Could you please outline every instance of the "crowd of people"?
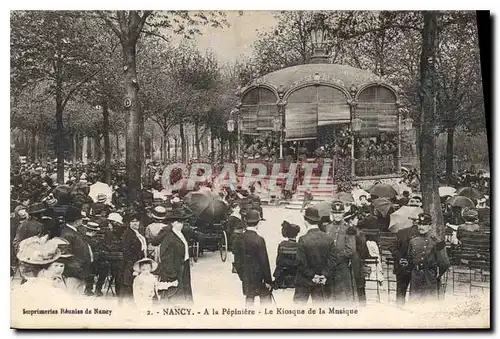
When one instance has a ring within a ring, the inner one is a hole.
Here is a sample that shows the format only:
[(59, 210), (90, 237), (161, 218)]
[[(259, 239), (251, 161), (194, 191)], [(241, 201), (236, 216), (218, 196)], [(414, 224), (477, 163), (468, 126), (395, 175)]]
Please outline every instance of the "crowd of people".
[[(191, 209), (183, 201), (180, 190), (161, 196), (160, 166), (149, 165), (150, 173), (138, 198), (134, 202), (129, 199), (122, 168), (113, 168), (110, 191), (91, 196), (90, 187), (104, 179), (102, 168), (94, 164), (71, 167), (65, 185), (57, 184), (51, 167), (31, 164), (11, 174), (11, 277), (20, 275), (23, 290), (35, 285), (57, 287), (71, 294), (100, 297), (110, 292), (123, 301), (133, 301), (141, 308), (147, 308), (156, 300), (177, 303), (193, 302), (191, 283), (190, 247), (193, 242), (203, 242), (203, 233), (196, 229), (205, 221), (196, 220)], [(283, 221), (281, 233), (285, 239), (277, 248), (276, 266), (272, 275), (265, 241), (258, 233), (258, 228), (264, 218), (262, 206), (255, 187), (216, 190), (209, 182), (193, 189), (218, 194), (227, 206), (227, 212), (221, 218), (229, 239), (229, 248), (234, 254), (233, 272), (239, 276), (247, 304), (252, 304), (258, 295), (262, 302), (270, 301), (273, 289), (295, 288), (294, 301), (301, 304), (311, 297), (316, 302), (366, 302), (365, 281), (368, 267), (364, 262), (380, 258), (380, 248), (371, 230), (389, 232), (390, 214), (404, 206), (422, 207), (421, 196), (404, 189), (401, 195), (390, 199), (391, 207), (384, 212), (377, 208), (375, 202), (379, 197), (372, 194), (359, 195), (355, 204), (334, 198), (328, 214), (318, 209), (310, 192), (304, 209), (303, 226)], [(398, 232), (391, 248), (397, 280), (397, 296), (400, 303), (404, 303), (407, 286), (416, 298), (436, 295), (439, 280), (450, 264), (443, 254), (444, 244), (432, 231), (430, 214), (420, 213), (413, 225)], [(489, 227), (489, 197), (486, 193), (474, 202), (475, 207), (466, 208), (448, 205), (449, 196), (442, 196), (445, 221), (450, 225), (456, 225), (457, 244), (469, 232), (477, 232)], [(182, 178), (182, 173), (174, 172), (170, 178), (174, 182)], [(381, 270), (379, 260), (368, 271)], [(474, 187), (484, 188), (480, 179)], [(465, 175), (469, 183), (477, 182)], [(301, 230), (306, 232), (297, 240)]]

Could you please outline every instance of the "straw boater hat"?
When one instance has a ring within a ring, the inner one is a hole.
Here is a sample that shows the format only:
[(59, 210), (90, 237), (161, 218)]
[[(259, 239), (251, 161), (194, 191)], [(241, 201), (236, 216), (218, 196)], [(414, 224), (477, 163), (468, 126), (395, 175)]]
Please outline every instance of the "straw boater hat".
[(107, 196), (105, 194), (101, 193), (100, 192), (97, 196), (97, 201), (98, 203), (102, 203), (106, 202), (107, 198)]
[(140, 267), (142, 263), (147, 263), (151, 264), (152, 268), (151, 272), (154, 272), (158, 267), (158, 263), (152, 259), (148, 258), (143, 258), (134, 263), (133, 268), (134, 271), (139, 273), (140, 271)]
[(48, 236), (40, 237), (34, 236), (21, 241), (17, 255), (17, 258), (22, 262), (34, 265), (46, 265), (54, 262), (61, 258), (62, 253), (58, 246), (57, 242), (51, 240), (47, 241)]
[(152, 211), (152, 217), (155, 219), (160, 220), (164, 220), (166, 216), (167, 212), (167, 210), (165, 207), (161, 206), (156, 206)]
[(99, 231), (100, 229), (99, 223), (95, 221), (90, 221), (85, 224), (81, 225), (83, 226), (89, 230), (94, 231)]

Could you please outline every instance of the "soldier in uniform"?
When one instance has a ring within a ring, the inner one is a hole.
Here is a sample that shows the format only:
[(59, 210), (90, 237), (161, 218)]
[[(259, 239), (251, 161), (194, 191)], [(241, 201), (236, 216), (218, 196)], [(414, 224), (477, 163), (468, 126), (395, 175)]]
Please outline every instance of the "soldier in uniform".
[(350, 267), (353, 256), (356, 254), (356, 230), (351, 227), (344, 221), (345, 207), (341, 201), (333, 201), (331, 207), (331, 222), (327, 224), (325, 230), (327, 234), (333, 236), (337, 254), (333, 290), (333, 298), (338, 301), (353, 301), (353, 285)]
[(409, 265), (411, 268), (410, 291), (410, 298), (413, 300), (422, 300), (422, 298), (437, 298), (441, 276), (446, 272), (450, 264), (445, 252), (445, 245), (444, 241), (440, 241), (431, 229), (432, 219), (431, 215), (426, 213), (420, 213), (417, 220), (418, 230), (418, 235), (410, 240), (408, 249), (409, 259)]

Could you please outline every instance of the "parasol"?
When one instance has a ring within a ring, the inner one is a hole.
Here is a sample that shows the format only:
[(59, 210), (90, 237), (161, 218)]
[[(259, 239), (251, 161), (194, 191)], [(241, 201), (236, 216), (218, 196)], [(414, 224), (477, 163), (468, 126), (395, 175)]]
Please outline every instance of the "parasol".
[(413, 222), (410, 218), (417, 218), (419, 213), (423, 213), (423, 209), (419, 207), (411, 206), (402, 206), (401, 208), (390, 215), (390, 220), (389, 231), (393, 233), (397, 233), (398, 231), (412, 226)]
[(472, 200), (467, 197), (458, 195), (456, 196), (451, 197), (446, 201), (446, 205), (447, 203), (453, 207), (457, 207), (466, 208), (464, 207), (474, 208), (475, 206)]
[(387, 198), (391, 199), (396, 197), (397, 193), (395, 189), (391, 186), (387, 184), (383, 184), (379, 183), (373, 186), (369, 189), (369, 193), (376, 196), (380, 198)]
[(113, 192), (111, 187), (105, 183), (99, 182), (97, 182), (90, 186), (89, 193), (88, 195), (91, 197), (94, 202), (96, 202), (98, 194), (105, 194), (107, 198), (106, 203), (110, 204), (112, 200), (112, 198)]
[(463, 188), (462, 188), (457, 191), (457, 195), (467, 197), (471, 199), (477, 200), (482, 198), (483, 196), (483, 194), (481, 192), (474, 188), (470, 187), (465, 187)]
[(382, 215), (384, 218), (388, 215), (390, 210), (393, 205), (391, 201), (389, 199), (385, 198), (377, 198), (372, 201), (372, 205), (373, 205), (375, 210), (379, 211)]
[(457, 190), (453, 187), (447, 186), (442, 186), (444, 187), (439, 187), (439, 193), (440, 197), (448, 196), (452, 196), (456, 195)]
[(333, 198), (333, 200), (338, 200), (344, 203), (354, 203), (354, 199), (352, 194), (350, 193), (344, 192), (340, 192), (336, 194), (335, 194)]
[(185, 196), (184, 200), (185, 202), (191, 210), (198, 221), (202, 221), (208, 223), (218, 223), (222, 221), (229, 209), (229, 206), (222, 199), (218, 194), (214, 194), (210, 192), (206, 191), (204, 192), (190, 192)]

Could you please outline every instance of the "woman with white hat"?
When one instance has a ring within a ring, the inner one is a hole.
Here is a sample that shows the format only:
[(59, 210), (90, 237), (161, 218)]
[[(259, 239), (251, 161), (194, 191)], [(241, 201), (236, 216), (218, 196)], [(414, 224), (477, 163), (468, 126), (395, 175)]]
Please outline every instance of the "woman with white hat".
[(63, 253), (59, 247), (60, 243), (57, 237), (47, 241), (47, 236), (41, 237), (35, 236), (21, 241), (17, 255), (20, 264), (19, 268), (21, 275), (27, 281), (12, 292), (12, 300), (33, 307), (33, 303), (38, 304), (53, 305), (54, 302), (61, 302), (69, 307), (73, 304), (72, 297), (59, 287), (65, 267), (65, 259), (73, 255), (69, 253)]

